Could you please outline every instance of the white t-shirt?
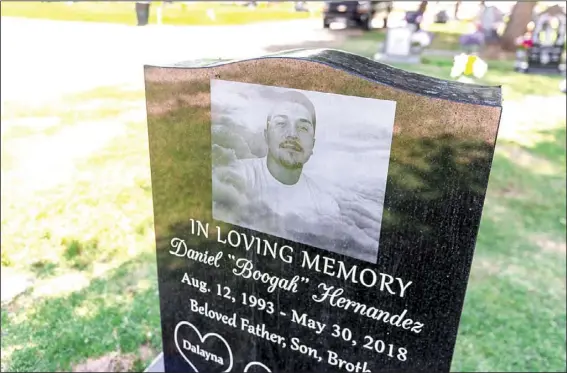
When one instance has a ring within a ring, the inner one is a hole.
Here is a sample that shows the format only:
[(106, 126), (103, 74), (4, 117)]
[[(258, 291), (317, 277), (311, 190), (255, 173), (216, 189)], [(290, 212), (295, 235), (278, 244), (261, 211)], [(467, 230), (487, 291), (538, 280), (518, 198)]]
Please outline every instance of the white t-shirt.
[(280, 216), (297, 215), (306, 220), (315, 220), (324, 215), (338, 216), (340, 211), (336, 202), (324, 189), (320, 187), (303, 171), (297, 183), (292, 185), (287, 185), (280, 182), (274, 178), (268, 169), (266, 157), (257, 159), (251, 159), (243, 160), (237, 164), (247, 183), (246, 189), (255, 202), (268, 206), (272, 213)]
[(213, 176), (213, 215), (214, 219), (323, 249), (367, 260), (369, 255), (375, 258), (377, 241), (358, 227), (347, 223), (345, 216), (352, 213), (348, 208), (342, 211), (333, 186), (320, 178), (312, 178), (304, 171), (295, 185), (284, 185), (273, 177), (267, 167), (267, 158), (260, 158), (239, 160), (229, 166), (215, 168)]
[[(288, 230), (297, 230), (292, 221), (300, 221), (304, 223), (315, 223), (326, 217), (337, 219), (340, 214), (340, 210), (336, 201), (307, 175), (302, 173), (297, 183), (292, 185), (287, 185), (280, 182), (272, 176), (267, 167), (267, 158), (261, 158), (239, 160), (221, 172), (220, 178), (225, 177), (224, 182), (235, 187), (238, 192), (231, 197), (240, 199), (232, 202), (241, 210), (232, 212), (233, 218), (229, 222), (271, 234), (278, 233)], [(264, 229), (259, 229), (258, 224), (262, 225)]]

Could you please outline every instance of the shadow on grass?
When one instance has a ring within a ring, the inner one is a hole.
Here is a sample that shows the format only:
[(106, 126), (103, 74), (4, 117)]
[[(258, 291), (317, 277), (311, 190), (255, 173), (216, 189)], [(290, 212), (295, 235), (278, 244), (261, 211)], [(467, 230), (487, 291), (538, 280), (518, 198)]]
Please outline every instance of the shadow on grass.
[(45, 278), (54, 276), (59, 266), (55, 263), (45, 260), (41, 260), (34, 262), (31, 266), (32, 273), (38, 278)]
[(93, 239), (85, 242), (75, 239), (68, 240), (64, 240), (65, 250), (63, 254), (63, 258), (70, 263), (72, 268), (83, 270), (85, 269), (96, 260), (99, 249), (99, 244), (97, 239)]
[[(565, 279), (566, 272), (565, 241), (566, 180), (565, 173), (565, 126), (547, 130), (534, 130), (530, 135), (539, 139), (533, 146), (523, 146), (503, 140), (507, 147), (515, 150), (511, 157), (497, 150), (494, 160), (485, 208), (477, 242), (476, 252), (460, 328), (453, 368), (457, 371), (555, 371), (562, 369), (565, 363), (566, 292)], [(555, 167), (543, 174), (540, 166), (519, 160), (521, 153), (533, 159), (542, 159)]]
[[(154, 254), (146, 254), (135, 258), (99, 278), (93, 279), (86, 288), (61, 297), (56, 296), (35, 300), (23, 309), (19, 309), (18, 300), (8, 308), (2, 310), (3, 350), (7, 348), (13, 349), (9, 361), (8, 367), (10, 371), (70, 371), (72, 366), (85, 360), (117, 352), (121, 354), (137, 353), (141, 346), (150, 346), (154, 351), (158, 351), (161, 345), (155, 260)], [(131, 369), (139, 368), (148, 361), (136, 361)]]
[(546, 159), (554, 164), (558, 167), (565, 169), (566, 157), (566, 142), (567, 138), (566, 127), (559, 127), (557, 128), (538, 131), (538, 136), (544, 139), (536, 142), (532, 147), (523, 146), (524, 149), (530, 152)]
[[(112, 117), (117, 123), (107, 121), (105, 116), (142, 109), (144, 92), (123, 87), (102, 87), (53, 101), (49, 106), (33, 108), (10, 105), (13, 117), (44, 116), (44, 109), (52, 115), (69, 114), (68, 128), (76, 129), (83, 120), (94, 119), (98, 122), (93, 132), (74, 131), (66, 135), (67, 125), (60, 127), (65, 160), (73, 160), (73, 179), (61, 179), (61, 184), (46, 187), (39, 192), (12, 195), (9, 220), (3, 219), (2, 265), (11, 260), (14, 271), (32, 272), (35, 276), (32, 287), (8, 304), (2, 304), (2, 371), (69, 371), (72, 365), (112, 353), (125, 354), (136, 353), (141, 346), (151, 345), (156, 350), (160, 347), (158, 303), (154, 253), (132, 258), (135, 253), (148, 249), (152, 226), (149, 172), (147, 165), (147, 137), (145, 121)], [(116, 134), (100, 140), (100, 147), (87, 154), (65, 145), (89, 137), (92, 144), (99, 133)], [(2, 134), (14, 149), (29, 137)], [(15, 180), (12, 189), (25, 189), (28, 179)], [(43, 136), (49, 129), (36, 125), (33, 132)], [(124, 259), (130, 262), (113, 271), (114, 267)], [(124, 128), (124, 132), (107, 131), (119, 126)], [(42, 138), (38, 145), (49, 143), (52, 139)], [(57, 179), (57, 172), (52, 171), (49, 180)], [(4, 284), (18, 284), (9, 280)], [(34, 170), (26, 173), (32, 177)], [(34, 127), (31, 120), (28, 127)]]

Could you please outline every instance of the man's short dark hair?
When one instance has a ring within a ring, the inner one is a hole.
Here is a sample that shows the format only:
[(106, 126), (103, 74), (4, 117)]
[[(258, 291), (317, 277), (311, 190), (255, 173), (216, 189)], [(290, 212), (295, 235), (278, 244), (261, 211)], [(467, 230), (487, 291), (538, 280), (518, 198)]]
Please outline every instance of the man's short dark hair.
[[(276, 100), (278, 103), (282, 102), (286, 102), (295, 103), (300, 105), (307, 109), (311, 117), (311, 122), (315, 130), (316, 124), (316, 113), (315, 108), (313, 104), (306, 95), (298, 91), (287, 91), (277, 95)], [(270, 118), (273, 113), (271, 111), (267, 119), (269, 123)]]

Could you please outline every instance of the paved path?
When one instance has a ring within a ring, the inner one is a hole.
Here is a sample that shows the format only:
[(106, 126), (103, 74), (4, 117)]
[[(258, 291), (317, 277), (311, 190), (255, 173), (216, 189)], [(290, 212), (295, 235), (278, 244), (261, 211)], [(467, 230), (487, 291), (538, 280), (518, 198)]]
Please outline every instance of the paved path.
[(238, 26), (151, 26), (141, 27), (112, 24), (55, 21), (2, 17), (1, 49), (2, 101), (13, 100), (39, 100), (58, 94), (91, 89), (97, 86), (125, 84), (142, 84), (142, 67), (144, 63), (173, 62), (196, 58), (239, 58), (264, 53), (275, 45), (290, 45), (306, 42), (329, 42), (341, 37), (342, 33), (322, 29), (319, 19), (266, 23)]

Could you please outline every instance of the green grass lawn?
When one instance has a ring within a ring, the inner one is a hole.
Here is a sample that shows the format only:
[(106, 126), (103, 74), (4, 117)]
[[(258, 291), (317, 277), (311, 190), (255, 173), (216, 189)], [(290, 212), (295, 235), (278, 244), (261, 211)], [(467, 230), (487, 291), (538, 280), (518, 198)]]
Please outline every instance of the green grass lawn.
[[(495, 85), (502, 85), (504, 100), (517, 100), (521, 99), (527, 95), (550, 96), (557, 96), (559, 91), (559, 83), (563, 78), (557, 75), (551, 75), (547, 76), (528, 74), (521, 74), (514, 71), (513, 65), (513, 61), (496, 61), (490, 60), (486, 61), (488, 65), (488, 70), (485, 76), (478, 80), (478, 84)], [(423, 57), (421, 65), (396, 64), (397, 67), (444, 79), (451, 79), (450, 75), (453, 64), (453, 59), (446, 57)]]
[[(427, 54), (427, 50), (423, 53), (420, 65), (406, 64), (393, 64), (397, 67), (444, 79), (451, 79), (450, 74), (454, 61), (452, 56), (463, 52), (459, 42), (459, 37), (463, 34), (470, 31), (470, 22), (457, 22), (453, 21), (446, 24), (428, 24), (423, 28), (435, 34), (431, 44), (427, 49), (444, 51), (448, 55)], [(503, 85), (504, 99), (519, 99), (527, 95), (541, 95), (546, 96), (558, 94), (558, 87), (561, 77), (557, 76), (522, 75), (515, 72), (512, 59), (501, 59), (499, 60), (488, 60), (488, 73), (477, 83), (492, 85)], [(384, 42), (386, 34), (385, 30), (378, 29), (349, 38), (339, 43), (336, 48), (371, 58), (378, 52), (379, 43)]]
[[(463, 34), (469, 32), (470, 23), (462, 21), (452, 21), (446, 24), (432, 24), (424, 26), (424, 30), (434, 33), (429, 49), (451, 51), (460, 49), (459, 37)], [(350, 38), (344, 42), (340, 49), (347, 50), (364, 56), (371, 57), (377, 52), (379, 43), (384, 42), (386, 35), (386, 29), (374, 29), (359, 36)]]
[[(266, 21), (279, 21), (295, 19), (303, 19), (318, 15), (317, 11), (311, 13), (305, 12), (295, 12), (293, 2), (274, 3), (270, 4), (260, 3), (256, 9), (251, 9), (244, 6), (230, 3), (212, 2), (175, 2), (166, 5), (163, 11), (163, 24), (170, 25), (232, 25)], [(104, 22), (136, 25), (135, 2), (87, 2), (71, 3), (63, 2), (1, 2), (2, 16), (9, 16), (69, 21)], [(150, 8), (150, 24), (157, 24), (157, 9), (161, 6), (161, 2), (155, 2)], [(209, 16), (211, 9), (214, 13), (214, 17)]]
[[(51, 104), (35, 107), (26, 103), (8, 102), (2, 114), (1, 198), (2, 269), (27, 274), (33, 279), (33, 285), (15, 299), (2, 304), (1, 317), (2, 328), (1, 357), (2, 371), (60, 371), (94, 369), (104, 363), (103, 368), (118, 371), (141, 371), (161, 348), (147, 134), (144, 107), (144, 92), (137, 89), (107, 87), (55, 100)], [(558, 91), (559, 78), (524, 75), (512, 72), (508, 62), (493, 63), (484, 81), (493, 84), (503, 84), (507, 104), (513, 105), (512, 118), (504, 121), (501, 128), (453, 363), (453, 371), (560, 371), (565, 369), (565, 291), (566, 128), (563, 97)], [(445, 59), (429, 59), (425, 65), (406, 67), (423, 73), (447, 78), (451, 66)]]

